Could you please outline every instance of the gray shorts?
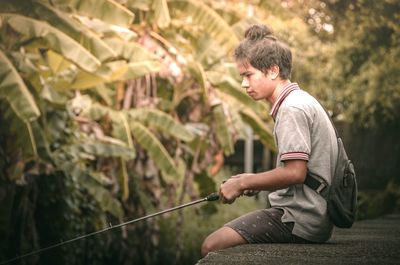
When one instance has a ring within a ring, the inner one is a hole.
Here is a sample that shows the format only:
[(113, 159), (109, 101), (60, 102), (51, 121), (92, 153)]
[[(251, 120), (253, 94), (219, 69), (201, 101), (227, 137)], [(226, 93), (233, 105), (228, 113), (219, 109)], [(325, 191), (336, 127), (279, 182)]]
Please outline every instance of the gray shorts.
[(292, 234), (294, 223), (292, 222), (284, 223), (280, 220), (283, 214), (283, 210), (278, 208), (269, 208), (254, 211), (239, 217), (225, 224), (225, 226), (232, 228), (238, 233), (249, 243), (311, 243), (311, 242)]

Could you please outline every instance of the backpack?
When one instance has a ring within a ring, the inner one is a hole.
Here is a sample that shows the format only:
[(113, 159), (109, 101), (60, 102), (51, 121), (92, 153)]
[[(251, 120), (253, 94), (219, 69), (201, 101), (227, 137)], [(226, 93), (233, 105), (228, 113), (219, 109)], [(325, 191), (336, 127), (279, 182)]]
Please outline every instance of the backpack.
[[(334, 225), (340, 228), (350, 228), (354, 222), (356, 217), (357, 205), (357, 191), (358, 193), (356, 176), (353, 164), (347, 155), (342, 140), (339, 136), (332, 120), (331, 121), (333, 127), (334, 127), (337, 139), (338, 147), (338, 153), (337, 162), (334, 173), (332, 177), (331, 185), (328, 185), (320, 179), (310, 174), (307, 174), (306, 179), (304, 183), (322, 196), (327, 202), (328, 213), (331, 221)], [(329, 113), (328, 116), (330, 118)]]

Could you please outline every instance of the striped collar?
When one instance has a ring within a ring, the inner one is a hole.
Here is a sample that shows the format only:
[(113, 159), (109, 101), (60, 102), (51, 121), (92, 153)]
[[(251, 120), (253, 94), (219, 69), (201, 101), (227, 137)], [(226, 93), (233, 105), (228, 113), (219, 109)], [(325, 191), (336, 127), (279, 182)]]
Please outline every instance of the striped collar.
[(289, 84), (285, 86), (272, 107), (270, 113), (269, 113), (273, 118), (275, 120), (276, 115), (281, 104), (284, 100), (289, 94), (290, 93), (295, 90), (299, 90), (300, 88), (297, 83), (289, 83)]

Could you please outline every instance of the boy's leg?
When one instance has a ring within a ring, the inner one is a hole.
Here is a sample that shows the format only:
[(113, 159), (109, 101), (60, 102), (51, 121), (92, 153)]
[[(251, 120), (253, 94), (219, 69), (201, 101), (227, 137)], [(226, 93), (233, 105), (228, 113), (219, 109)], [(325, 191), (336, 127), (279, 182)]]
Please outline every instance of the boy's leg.
[(202, 248), (202, 255), (204, 256), (209, 252), (247, 243), (310, 243), (310, 242), (292, 234), (294, 223), (283, 223), (281, 220), (283, 214), (283, 210), (276, 208), (270, 208), (268, 209), (257, 210), (239, 217), (224, 225), (224, 226), (208, 236), (204, 242)]
[(204, 241), (202, 245), (201, 251), (203, 257), (207, 255), (209, 252), (227, 248), (235, 246), (242, 244), (246, 244), (247, 242), (241, 235), (231, 228), (226, 226), (224, 226), (215, 231), (208, 236)]

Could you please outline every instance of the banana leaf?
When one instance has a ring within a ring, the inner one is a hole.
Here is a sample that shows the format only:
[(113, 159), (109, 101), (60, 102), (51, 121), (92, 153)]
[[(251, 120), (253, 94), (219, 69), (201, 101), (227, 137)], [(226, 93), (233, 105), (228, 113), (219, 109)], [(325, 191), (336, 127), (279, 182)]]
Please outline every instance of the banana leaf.
[(110, 213), (118, 218), (122, 218), (123, 214), (123, 210), (120, 202), (114, 197), (110, 191), (105, 188), (98, 180), (98, 173), (91, 170), (85, 167), (83, 163), (77, 163), (62, 159), (57, 161), (57, 168), (61, 169), (66, 175), (72, 176), (72, 180), (80, 187), (85, 188), (90, 195), (94, 198), (102, 210)]
[(128, 8), (132, 10), (134, 9), (138, 9), (146, 12), (150, 10), (151, 5), (153, 1), (154, 0), (126, 0), (125, 4), (129, 7)]
[(129, 28), (134, 18), (134, 14), (128, 9), (114, 0), (52, 0), (51, 2), (57, 7), (65, 7), (66, 5), (76, 13), (80, 15), (98, 19), (107, 22), (107, 23)]
[(192, 141), (194, 139), (194, 135), (181, 124), (175, 120), (169, 115), (162, 111), (155, 109), (151, 109), (142, 108), (138, 109), (134, 109), (127, 111), (129, 120), (135, 121), (155, 127), (161, 130), (162, 132), (167, 133), (181, 140), (188, 142)]
[(104, 103), (105, 101), (105, 105), (110, 106), (113, 104), (113, 100), (116, 93), (112, 86), (109, 86), (105, 84), (103, 84), (95, 87), (93, 91), (99, 96)]
[(233, 78), (222, 73), (218, 72), (211, 71), (207, 71), (206, 74), (207, 78), (213, 86), (224, 93), (229, 94), (240, 102), (247, 107), (258, 113), (268, 113), (268, 108), (266, 105), (259, 102), (255, 102), (251, 97), (249, 97), (241, 87), (241, 85)]
[(116, 111), (108, 107), (102, 105), (96, 102), (94, 102), (89, 106), (91, 107), (85, 110), (87, 111), (82, 112), (81, 115), (88, 118), (92, 120), (98, 120), (102, 118), (104, 116), (111, 113), (112, 112), (116, 112)]
[(228, 94), (222, 93), (223, 92), (218, 92), (218, 98), (220, 98), (222, 102), (227, 102), (229, 106), (229, 112), (232, 125), (234, 128), (233, 130), (235, 134), (233, 139), (237, 139), (237, 137), (241, 139), (245, 139), (246, 138), (248, 133), (246, 129), (248, 126), (244, 121), (240, 113), (243, 109), (247, 107), (240, 102), (235, 98)]
[(117, 61), (113, 61), (102, 64), (96, 71), (92, 73), (85, 71), (77, 71), (74, 79), (69, 83), (63, 82), (64, 80), (59, 80), (62, 82), (56, 85), (59, 89), (77, 89), (81, 90), (93, 88), (106, 83), (110, 83), (116, 81), (125, 81), (138, 78), (146, 75), (152, 73), (159, 72), (161, 67), (161, 63), (157, 61), (147, 61), (126, 63), (126, 61), (121, 60)]
[(32, 95), (29, 91), (24, 82), (12, 63), (3, 52), (4, 51), (0, 50), (0, 96), (6, 99), (9, 103), (11, 107), (20, 119), (26, 123), (30, 122), (36, 119), (40, 116), (40, 112), (35, 100)]
[(145, 61), (141, 62), (132, 62), (128, 64), (128, 67), (126, 73), (122, 75), (122, 77), (118, 80), (126, 80), (135, 79), (151, 73), (159, 72), (161, 68), (161, 66), (160, 62), (156, 61)]
[(129, 175), (128, 175), (126, 162), (124, 159), (120, 158), (119, 160), (120, 164), (120, 185), (122, 193), (122, 201), (126, 202), (128, 200), (129, 196)]
[[(243, 105), (243, 101), (240, 101), (241, 98), (235, 97), (235, 93), (230, 93), (233, 88), (230, 90), (218, 90), (218, 95), (223, 101), (229, 103), (230, 112), (233, 126), (235, 127), (239, 137), (246, 137), (247, 134), (244, 130), (243, 121), (253, 127), (255, 133), (261, 137), (264, 144), (268, 146), (274, 145), (273, 140), (271, 143), (272, 136), (271, 132), (266, 125), (272, 121), (266, 110), (266, 105), (264, 111), (258, 112), (255, 111), (260, 109), (256, 107), (251, 108), (250, 101)], [(260, 108), (264, 109), (264, 105), (260, 104)], [(255, 105), (260, 102), (255, 102), (252, 100)]]
[(260, 138), (261, 142), (268, 147), (271, 151), (276, 152), (276, 148), (274, 140), (272, 134), (271, 130), (267, 127), (264, 121), (256, 114), (250, 110), (248, 109), (242, 109), (240, 113), (244, 121), (249, 124), (252, 128), (255, 134), (257, 134)]
[(172, 18), (178, 18), (178, 11), (182, 11), (181, 13), (186, 16), (191, 18), (193, 24), (197, 26), (201, 26), (209, 35), (209, 36), (217, 41), (221, 46), (225, 48), (226, 52), (231, 52), (237, 45), (239, 41), (234, 32), (227, 22), (217, 13), (211, 8), (205, 4), (201, 1), (193, 0), (170, 0), (168, 3)]
[(86, 71), (93, 72), (100, 66), (100, 61), (95, 57), (80, 44), (64, 33), (47, 23), (38, 20), (15, 14), (4, 14), (0, 14), (3, 25), (8, 24), (13, 30), (22, 35), (21, 43), (37, 39), (41, 39), (45, 40), (49, 48), (60, 54)]
[(128, 42), (115, 38), (109, 38), (104, 41), (117, 53), (117, 55), (128, 61), (127, 69), (120, 79), (121, 80), (125, 80), (134, 79), (152, 73), (159, 72), (161, 68), (161, 59), (141, 45), (134, 42)]
[(109, 112), (109, 118), (110, 116), (112, 122), (113, 130), (112, 134), (117, 138), (121, 140), (126, 143), (128, 147), (133, 149), (133, 141), (131, 135), (131, 131), (126, 113), (125, 113), (121, 111), (113, 111)]
[(53, 50), (49, 50), (47, 53), (47, 61), (51, 71), (54, 73), (54, 76), (61, 73), (62, 72), (68, 71), (71, 67), (72, 63), (64, 58), (64, 57), (57, 53), (52, 51)]
[(73, 39), (79, 43), (86, 49), (102, 62), (116, 57), (116, 53), (100, 38), (100, 36), (91, 31), (85, 26), (79, 23), (68, 14), (46, 4), (38, 2), (33, 2), (38, 19), (43, 20), (47, 22), (63, 32)]
[[(25, 162), (26, 161), (37, 158), (38, 156), (38, 150), (40, 142), (37, 142), (36, 133), (34, 126), (38, 119), (34, 121), (30, 122), (26, 122), (20, 119), (8, 102), (0, 97), (0, 110), (2, 122), (0, 126), (2, 126), (2, 130), (6, 129), (6, 133), (2, 134), (1, 141), (7, 141), (7, 150), (18, 150), (18, 158), (15, 162), (10, 164), (11, 168), (7, 170), (9, 179), (17, 180), (18, 179), (23, 178), (23, 170)], [(13, 170), (18, 169), (22, 164), (22, 168), (20, 172)], [(3, 163), (6, 163), (5, 159)], [(21, 162), (16, 162), (18, 160)]]
[(135, 41), (139, 35), (134, 31), (129, 27), (118, 26), (111, 24), (109, 24), (102, 20), (94, 19), (84, 16), (74, 16), (74, 18), (78, 20), (84, 25), (97, 34), (104, 37), (105, 38), (119, 38), (129, 42), (130, 41)]
[(195, 61), (191, 63), (190, 62), (188, 66), (191, 73), (196, 79), (200, 85), (202, 90), (202, 94), (203, 102), (206, 102), (207, 97), (208, 99), (207, 82), (207, 78), (206, 73), (202, 65), (198, 62)]
[(123, 210), (120, 202), (115, 198), (113, 196), (110, 191), (109, 191), (95, 181), (92, 178), (85, 174), (80, 179), (80, 183), (98, 203), (102, 210), (106, 211), (118, 218), (122, 218), (123, 214)]
[(173, 160), (165, 148), (161, 143), (154, 135), (151, 131), (141, 124), (142, 123), (132, 121), (134, 122), (130, 122), (130, 127), (132, 131), (133, 136), (135, 137), (137, 142), (145, 149), (161, 171), (165, 171), (166, 174), (179, 178), (179, 173), (175, 164)]
[(96, 86), (115, 81), (120, 80), (126, 80), (126, 78), (124, 77), (129, 69), (129, 65), (123, 60), (113, 61), (102, 64), (96, 71), (92, 73), (85, 71), (78, 71), (73, 82), (65, 89), (80, 89), (80, 90), (92, 88)]
[(153, 61), (158, 61), (161, 59), (143, 46), (137, 43), (124, 41), (120, 39), (116, 38), (107, 38), (103, 40), (116, 54), (124, 59), (129, 62)]
[(111, 120), (113, 129), (112, 132), (112, 136), (126, 144), (133, 152), (133, 142), (131, 136), (131, 130), (126, 113), (122, 111), (117, 111), (111, 108), (102, 105), (98, 103), (94, 103), (89, 106), (91, 107), (85, 110), (81, 115), (88, 118), (92, 120), (98, 120), (107, 115)]
[[(92, 88), (98, 85), (104, 84), (109, 77), (107, 75), (113, 76), (114, 74), (107, 63), (101, 65), (96, 71), (97, 74), (90, 73), (75, 67), (71, 62), (67, 60), (61, 55), (50, 50), (47, 53), (47, 59), (48, 65), (53, 73), (46, 79), (47, 73), (40, 72), (42, 77), (43, 83), (43, 88), (49, 87), (53, 88), (57, 91), (62, 91), (74, 89), (85, 89)], [(118, 68), (116, 67), (113, 68), (117, 68), (115, 71), (118, 73)], [(121, 69), (123, 74), (126, 67), (125, 69)], [(114, 62), (109, 63), (113, 64)]]
[(229, 131), (229, 124), (227, 123), (227, 119), (224, 112), (223, 105), (219, 104), (213, 107), (213, 113), (215, 118), (216, 126), (217, 124), (216, 130), (216, 134), (219, 141), (224, 150), (224, 154), (226, 155), (230, 155), (234, 152), (234, 148), (232, 140), (232, 137)]
[(91, 156), (104, 157), (119, 157), (123, 158), (127, 160), (135, 158), (135, 154), (133, 150), (124, 146), (120, 146), (115, 144), (101, 143), (78, 143), (80, 144), (70, 145), (64, 149), (71, 155), (78, 157), (82, 156), (84, 153), (84, 157), (88, 157), (87, 155)]
[[(60, 55), (54, 52), (50, 51), (48, 53), (48, 60), (50, 68), (55, 72), (55, 75), (51, 77), (50, 84), (59, 90), (67, 90), (76, 89), (83, 90), (93, 88), (97, 86), (116, 81), (123, 81), (138, 78), (150, 73), (157, 72), (160, 70), (161, 64), (159, 61), (154, 60), (134, 62), (127, 63), (126, 61), (122, 60), (112, 61), (103, 63), (95, 72), (89, 72), (78, 69), (71, 69), (71, 77), (67, 78), (66, 79), (65, 72), (60, 69), (65, 69), (68, 65), (68, 61), (66, 60)], [(69, 66), (71, 66), (70, 62)]]
[(181, 158), (179, 158), (177, 162), (177, 170), (179, 174), (178, 175), (168, 174), (164, 171), (161, 172), (162, 176), (162, 178), (166, 183), (171, 184), (176, 186), (176, 190), (179, 191), (183, 190), (183, 186), (185, 182), (184, 179), (185, 173), (187, 166), (185, 161)]
[(88, 173), (80, 171), (78, 179), (79, 184), (86, 189), (91, 196), (96, 200), (102, 210), (110, 213), (114, 216), (118, 218), (122, 218), (123, 214), (122, 204), (114, 197), (110, 191), (106, 189), (92, 177), (90, 176), (90, 172)]
[(164, 28), (169, 26), (171, 20), (167, 4), (167, 0), (153, 0), (153, 3), (152, 8), (154, 11), (154, 18), (156, 21), (157, 26), (161, 27), (159, 28)]

